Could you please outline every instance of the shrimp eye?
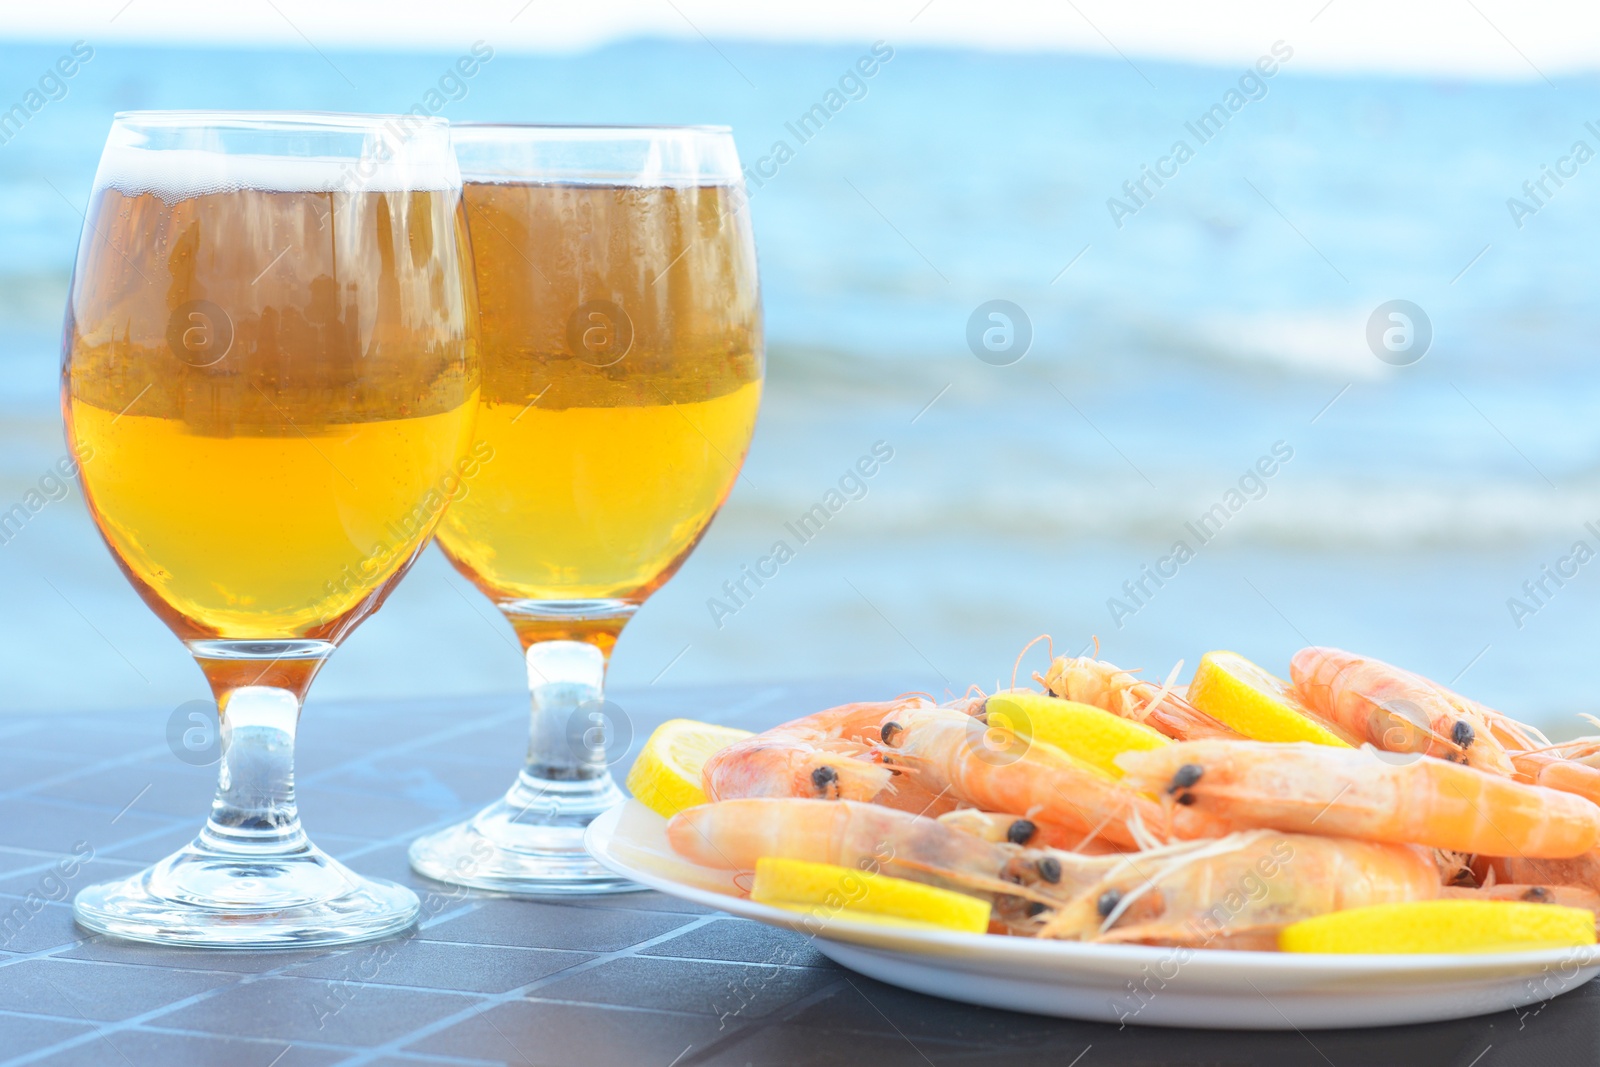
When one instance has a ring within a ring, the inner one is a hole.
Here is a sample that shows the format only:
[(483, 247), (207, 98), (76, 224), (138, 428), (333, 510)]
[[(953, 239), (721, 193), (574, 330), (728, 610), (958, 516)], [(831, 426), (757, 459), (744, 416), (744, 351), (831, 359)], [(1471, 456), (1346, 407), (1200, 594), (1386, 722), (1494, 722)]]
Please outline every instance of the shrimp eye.
[(984, 699), (972, 713), (972, 716), (982, 722), (987, 723), (988, 705), (989, 698), (985, 697)]
[(1040, 902), (1030, 902), (1026, 910), (1029, 917), (1035, 917), (1046, 910), (1046, 905)]
[(1197, 799), (1193, 793), (1186, 792), (1178, 795), (1175, 799), (1178, 804), (1185, 806), (1193, 805)]
[(1048, 883), (1055, 884), (1059, 882), (1062, 874), (1060, 862), (1053, 857), (1046, 856), (1037, 861), (1036, 867), (1040, 876)]
[(1107, 890), (1098, 897), (1096, 906), (1098, 914), (1103, 918), (1107, 918), (1120, 902), (1122, 895), (1120, 890), (1114, 888)]
[(1018, 845), (1025, 845), (1034, 835), (1037, 829), (1036, 824), (1027, 819), (1019, 818), (1008, 827), (1006, 835), (1009, 842)]
[(825, 793), (829, 787), (836, 784), (838, 780), (838, 772), (830, 766), (823, 766), (815, 768), (811, 775), (812, 783), (819, 793)]
[(903, 731), (903, 727), (895, 722), (891, 721), (883, 724), (880, 731), (882, 743), (892, 745), (893, 743), (893, 738), (898, 734)]
[(1535, 886), (1526, 890), (1521, 896), (1521, 900), (1529, 902), (1543, 903), (1547, 903), (1552, 899), (1552, 895), (1547, 888), (1539, 886)]
[[(1175, 793), (1182, 789), (1186, 789), (1195, 785), (1203, 777), (1204, 769), (1200, 764), (1189, 763), (1179, 767), (1175, 773), (1167, 790), (1169, 794)], [(1192, 804), (1192, 799), (1186, 802)]]
[(1472, 725), (1465, 720), (1457, 720), (1452, 729), (1452, 739), (1457, 746), (1463, 749), (1470, 747), (1475, 739), (1475, 731)]

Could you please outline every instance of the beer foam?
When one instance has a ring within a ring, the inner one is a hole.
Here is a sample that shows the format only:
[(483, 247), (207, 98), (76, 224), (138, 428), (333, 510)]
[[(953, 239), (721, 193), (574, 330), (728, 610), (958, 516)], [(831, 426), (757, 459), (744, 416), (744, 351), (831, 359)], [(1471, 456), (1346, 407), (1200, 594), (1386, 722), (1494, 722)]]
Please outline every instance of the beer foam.
[(459, 186), (459, 171), (453, 158), (423, 161), (408, 158), (403, 148), (390, 159), (334, 157), (296, 157), (223, 153), (189, 149), (154, 150), (108, 143), (96, 174), (96, 188), (115, 188), (126, 195), (151, 194), (168, 203), (210, 194), (246, 190), (274, 192), (395, 192), (450, 189)]

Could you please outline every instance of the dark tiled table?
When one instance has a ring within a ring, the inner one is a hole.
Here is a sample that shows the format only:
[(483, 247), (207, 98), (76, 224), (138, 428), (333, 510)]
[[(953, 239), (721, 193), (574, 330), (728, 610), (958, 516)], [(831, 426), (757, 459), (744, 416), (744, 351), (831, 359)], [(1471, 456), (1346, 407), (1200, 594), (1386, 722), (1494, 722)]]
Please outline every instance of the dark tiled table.
[[(523, 744), (524, 703), (511, 697), (429, 704), (310, 706), (301, 729), (302, 809), (314, 838), (360, 872), (404, 880), (424, 898), (424, 920), (405, 938), (336, 950), (259, 953), (163, 949), (90, 936), (74, 927), (64, 899), (87, 882), (134, 870), (190, 837), (210, 796), (215, 767), (186, 765), (166, 745), (167, 712), (0, 719), (0, 1060), (6, 1064), (315, 1067), (320, 1065), (513, 1064), (662, 1067), (833, 1064), (1099, 1067), (1108, 1064), (1345, 1065), (1390, 1064), (1490, 1067), (1600, 1063), (1600, 987), (1592, 985), (1541, 1007), (1464, 1022), (1360, 1032), (1239, 1033), (1118, 1028), (987, 1010), (925, 998), (838, 969), (795, 935), (711, 913), (653, 892), (567, 902), (524, 902), (470, 894), (416, 879), (405, 865), (405, 846), (416, 833), (457, 820), (508, 784)], [(757, 727), (850, 697), (892, 693), (889, 687), (840, 684), (620, 692), (613, 697), (631, 715), (636, 745), (659, 721), (679, 714)], [(74, 847), (94, 854), (68, 886), (52, 870)]]

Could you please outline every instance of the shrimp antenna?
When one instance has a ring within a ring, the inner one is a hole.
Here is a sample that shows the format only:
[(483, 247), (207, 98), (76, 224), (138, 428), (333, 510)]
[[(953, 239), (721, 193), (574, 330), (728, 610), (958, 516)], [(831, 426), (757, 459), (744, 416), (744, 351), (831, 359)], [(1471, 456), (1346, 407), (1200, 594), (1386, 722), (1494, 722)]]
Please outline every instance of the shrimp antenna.
[(1200, 843), (1191, 851), (1183, 850), (1161, 864), (1153, 874), (1146, 876), (1141, 884), (1123, 895), (1103, 921), (1099, 933), (1105, 934), (1134, 902), (1157, 887), (1158, 882), (1183, 868), (1199, 861), (1237, 851), (1271, 834), (1266, 829), (1235, 833), (1213, 841)]
[(1026, 644), (1019, 654), (1015, 662), (1011, 678), (1011, 688), (1016, 688), (1016, 678), (1023, 659), (1031, 648), (1041, 641), (1047, 642), (1047, 653), (1053, 661), (1053, 640), (1049, 634), (1040, 634)]

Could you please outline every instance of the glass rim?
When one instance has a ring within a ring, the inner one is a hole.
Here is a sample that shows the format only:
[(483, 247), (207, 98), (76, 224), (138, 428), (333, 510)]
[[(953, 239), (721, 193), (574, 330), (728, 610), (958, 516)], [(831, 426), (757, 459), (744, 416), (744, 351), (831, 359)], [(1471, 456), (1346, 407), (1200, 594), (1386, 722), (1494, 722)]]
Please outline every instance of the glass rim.
[(380, 129), (399, 120), (441, 129), (449, 128), (450, 122), (442, 116), (424, 116), (413, 113), (373, 113), (280, 109), (244, 110), (220, 109), (135, 109), (114, 112), (113, 123), (125, 125), (134, 124), (165, 128), (198, 128), (233, 125), (260, 128), (297, 128), (360, 131)]
[(537, 181), (653, 187), (671, 185), (738, 184), (742, 175), (731, 127), (721, 125), (486, 123), (452, 123), (450, 130), (465, 182)]

